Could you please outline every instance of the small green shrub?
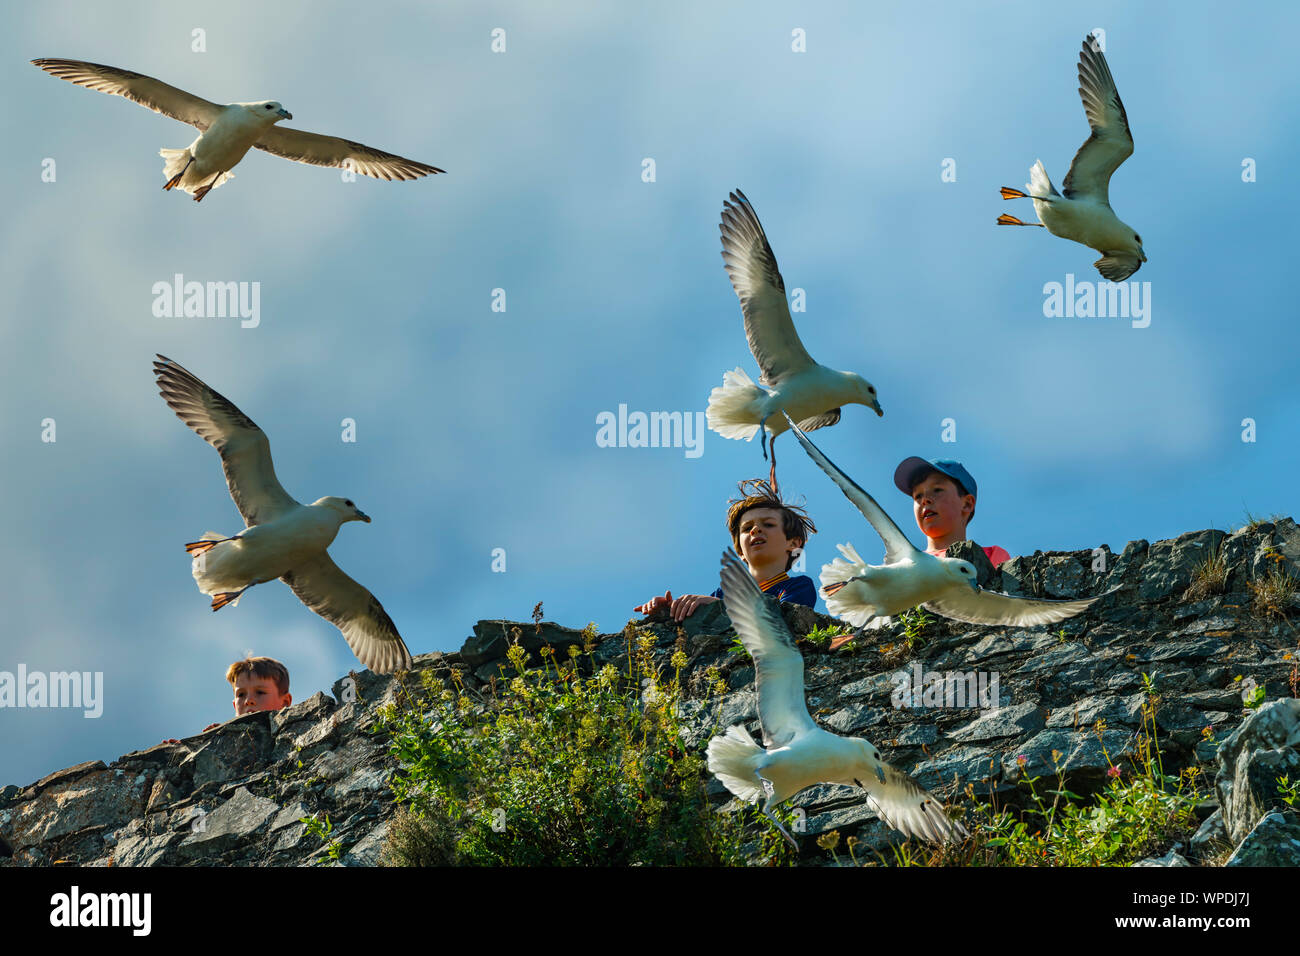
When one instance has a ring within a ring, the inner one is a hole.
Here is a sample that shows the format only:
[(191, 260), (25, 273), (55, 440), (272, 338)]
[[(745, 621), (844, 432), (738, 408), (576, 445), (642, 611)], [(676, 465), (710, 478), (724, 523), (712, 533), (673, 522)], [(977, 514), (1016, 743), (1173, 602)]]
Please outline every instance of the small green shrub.
[[(1165, 848), (1173, 840), (1192, 830), (1203, 783), (1199, 769), (1192, 767), (1175, 776), (1165, 774), (1158, 744), (1155, 714), (1158, 699), (1152, 680), (1143, 674), (1147, 698), (1142, 710), (1142, 724), (1127, 780), (1124, 772), (1112, 761), (1103, 741), (1104, 720), (1094, 726), (1109, 768), (1105, 788), (1087, 800), (1066, 789), (1060, 752), (1053, 752), (1055, 787), (1040, 792), (1041, 775), (1025, 777), (1021, 783), (1029, 788), (1032, 806), (1018, 814), (975, 799), (973, 784), (965, 789), (971, 801), (966, 822), (973, 835), (964, 844), (933, 848), (910, 842), (894, 848), (894, 862), (899, 865), (1042, 866), (1128, 865)], [(1016, 760), (1023, 767), (1028, 760), (1023, 755)]]
[[(668, 676), (654, 665), (654, 635), (628, 628), (628, 667), (596, 666), (590, 633), (584, 654), (573, 646), (566, 661), (542, 649), (542, 667), (528, 669), (524, 648), (512, 645), (493, 694), (481, 702), (472, 699), (454, 670), (448, 682), (424, 672), (420, 696), (388, 708), (380, 720), (400, 769), (391, 778), (395, 797), (407, 810), (393, 829), (384, 855), (388, 861), (407, 864), (512, 865), (727, 865), (748, 862), (740, 848), (753, 838), (756, 810), (717, 814), (706, 795), (707, 773), (703, 748), (693, 752), (683, 745), (679, 677), (687, 656), (679, 649), (672, 657)], [(760, 842), (772, 844), (766, 832)]]
[(1199, 601), (1213, 594), (1224, 593), (1227, 589), (1229, 570), (1224, 553), (1223, 539), (1193, 570), (1191, 583), (1182, 596), (1185, 601)]

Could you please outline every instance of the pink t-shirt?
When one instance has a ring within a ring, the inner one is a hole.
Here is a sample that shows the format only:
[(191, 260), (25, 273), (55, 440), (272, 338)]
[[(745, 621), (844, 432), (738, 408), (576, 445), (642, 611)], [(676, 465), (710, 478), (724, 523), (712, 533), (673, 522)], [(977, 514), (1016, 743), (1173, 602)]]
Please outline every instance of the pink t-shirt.
[[(998, 546), (984, 546), (983, 549), (990, 562), (995, 568), (1002, 563), (1010, 559), (1009, 553), (1004, 549)], [(927, 548), (927, 553), (937, 556), (944, 556), (946, 553), (946, 549), (932, 550)]]

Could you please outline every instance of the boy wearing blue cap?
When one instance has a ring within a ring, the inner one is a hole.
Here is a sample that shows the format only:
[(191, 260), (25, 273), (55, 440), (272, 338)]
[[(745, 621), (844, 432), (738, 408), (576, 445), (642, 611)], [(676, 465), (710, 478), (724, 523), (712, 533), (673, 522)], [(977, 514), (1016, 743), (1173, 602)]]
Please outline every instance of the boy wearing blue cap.
[[(942, 556), (950, 545), (967, 539), (966, 527), (974, 517), (977, 488), (975, 480), (959, 462), (948, 459), (926, 460), (913, 455), (899, 464), (894, 477), (896, 486), (913, 499), (914, 515), (918, 526), (928, 540), (927, 553)], [(1006, 550), (997, 546), (984, 546), (983, 550), (995, 567), (1011, 557)]]

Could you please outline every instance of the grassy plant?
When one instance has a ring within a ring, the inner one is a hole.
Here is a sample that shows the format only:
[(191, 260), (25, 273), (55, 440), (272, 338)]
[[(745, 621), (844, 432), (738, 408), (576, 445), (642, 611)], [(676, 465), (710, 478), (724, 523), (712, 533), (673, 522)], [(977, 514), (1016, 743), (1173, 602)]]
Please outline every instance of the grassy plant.
[(849, 629), (840, 625), (832, 625), (825, 627), (816, 627), (805, 636), (807, 641), (817, 646), (828, 646), (834, 638), (849, 633)]
[(306, 833), (317, 837), (325, 844), (327, 857), (336, 862), (340, 861), (342, 854), (342, 842), (336, 839), (330, 841), (329, 837), (333, 829), (329, 816), (325, 814), (323, 821), (314, 814), (306, 817), (300, 818), (300, 822), (306, 824)]
[[(1108, 764), (1107, 784), (1088, 801), (1067, 789), (1060, 752), (1052, 752), (1054, 774), (1027, 776), (1020, 781), (1029, 791), (1031, 806), (1019, 813), (976, 799), (972, 784), (965, 789), (971, 801), (966, 822), (973, 835), (963, 844), (934, 848), (910, 842), (894, 848), (892, 862), (899, 865), (1050, 866), (1128, 865), (1167, 846), (1170, 841), (1192, 830), (1203, 783), (1199, 769), (1192, 767), (1175, 776), (1165, 773), (1159, 749), (1155, 716), (1158, 699), (1152, 679), (1143, 675), (1147, 698), (1142, 709), (1142, 723), (1128, 776), (1112, 759), (1104, 744), (1105, 722), (1098, 721), (1095, 730)], [(1022, 768), (1029, 760), (1023, 755), (1016, 760)], [(879, 853), (880, 863), (892, 861)]]
[(671, 658), (668, 675), (654, 663), (654, 635), (628, 628), (627, 668), (595, 665), (591, 634), (584, 652), (572, 646), (565, 661), (543, 647), (541, 667), (528, 669), (525, 649), (512, 645), (495, 693), (481, 705), (471, 700), (454, 670), (448, 682), (424, 672), (420, 697), (385, 711), (382, 721), (399, 767), (392, 780), (394, 795), (407, 810), (386, 849), (386, 859), (405, 864), (551, 865), (732, 864), (747, 862), (740, 846), (753, 839), (754, 808), (735, 814), (716, 814), (707, 797), (704, 755), (683, 746), (679, 678), (688, 658), (680, 648)]
[(1278, 795), (1290, 809), (1300, 809), (1300, 780), (1291, 782), (1287, 773), (1277, 777)]
[(1267, 516), (1258, 516), (1251, 513), (1248, 509), (1244, 509), (1245, 513), (1245, 522), (1243, 526), (1243, 530), (1250, 531), (1256, 530), (1266, 524), (1276, 524), (1283, 516), (1279, 514), (1275, 514)]
[(1183, 601), (1199, 601), (1213, 594), (1224, 593), (1227, 589), (1229, 570), (1224, 553), (1223, 540), (1193, 569), (1191, 585), (1184, 592)]
[(1257, 580), (1249, 582), (1248, 586), (1253, 594), (1252, 608), (1256, 614), (1266, 618), (1274, 616), (1285, 619), (1286, 615), (1295, 608), (1297, 595), (1300, 590), (1300, 583), (1279, 566), (1275, 566)]
[(923, 646), (925, 642), (921, 636), (928, 625), (934, 622), (935, 618), (928, 614), (923, 607), (919, 606), (900, 613), (899, 618), (904, 627), (905, 644), (909, 651)]
[(741, 655), (746, 659), (752, 661), (752, 657), (747, 650), (738, 634), (733, 636), (732, 642), (728, 645), (728, 651), (733, 654)]

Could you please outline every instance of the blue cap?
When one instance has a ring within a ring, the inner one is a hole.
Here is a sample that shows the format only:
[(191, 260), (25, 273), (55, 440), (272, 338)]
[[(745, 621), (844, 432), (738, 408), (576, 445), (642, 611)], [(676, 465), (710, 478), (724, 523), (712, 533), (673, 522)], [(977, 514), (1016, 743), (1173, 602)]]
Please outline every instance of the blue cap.
[(900, 463), (895, 472), (894, 480), (897, 487), (906, 495), (911, 496), (911, 490), (916, 483), (928, 474), (936, 471), (958, 482), (967, 494), (977, 497), (977, 486), (974, 479), (961, 463), (948, 459), (927, 460), (913, 455)]

